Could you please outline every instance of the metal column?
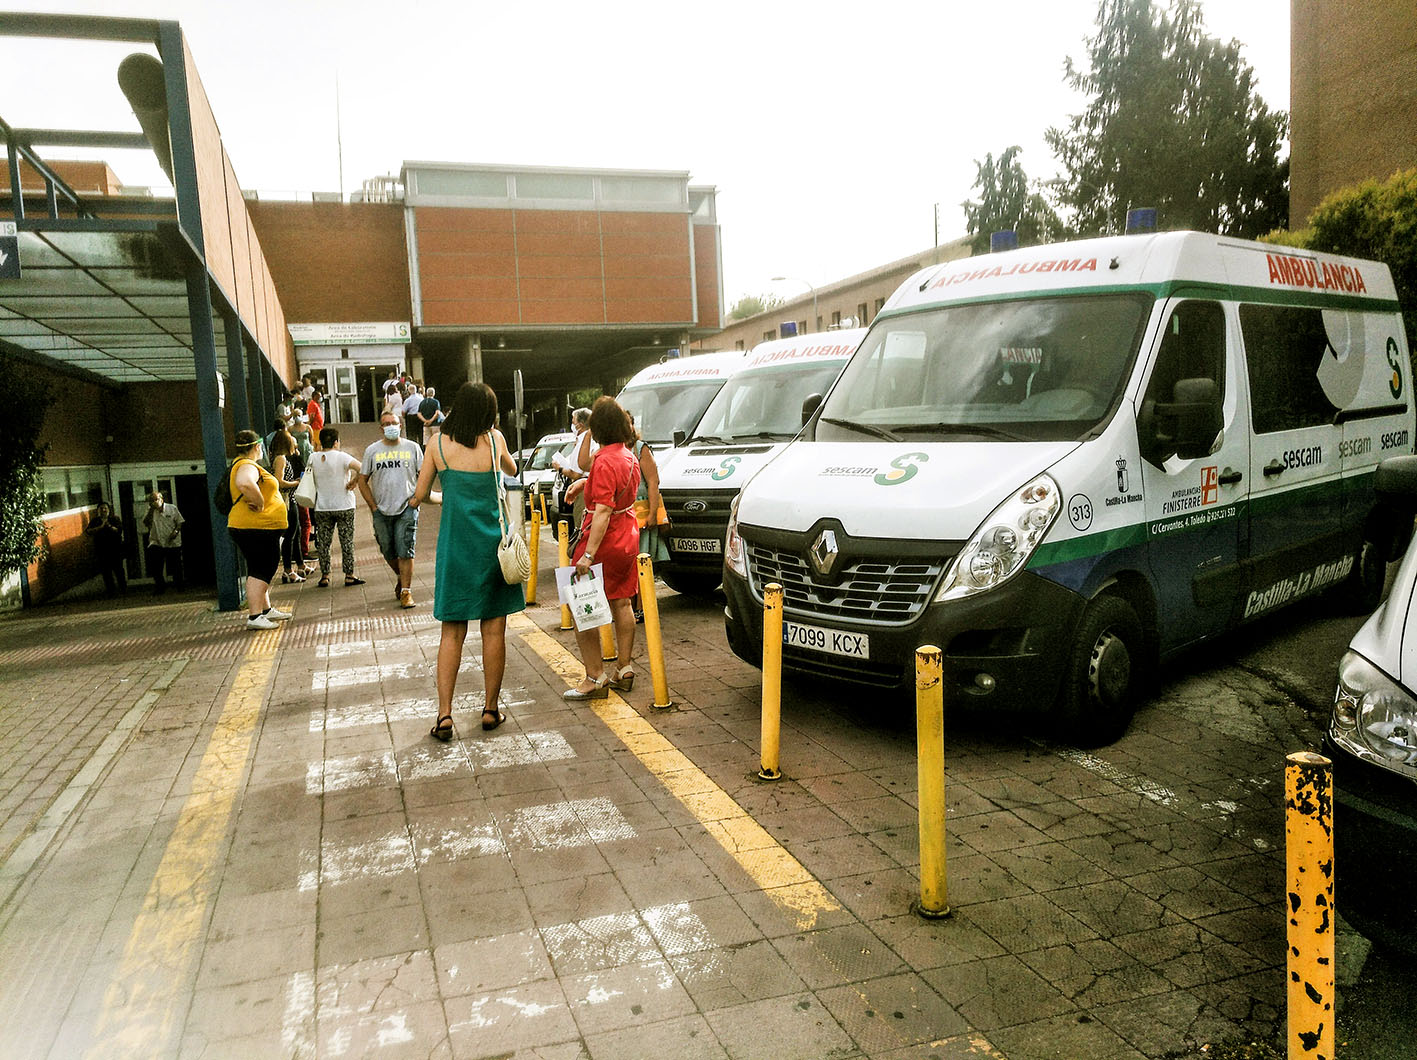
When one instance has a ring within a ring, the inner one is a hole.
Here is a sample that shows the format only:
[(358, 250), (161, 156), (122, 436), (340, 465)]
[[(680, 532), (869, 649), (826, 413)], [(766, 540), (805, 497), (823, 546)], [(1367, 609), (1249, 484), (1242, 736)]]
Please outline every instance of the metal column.
[(229, 309), (224, 309), (222, 315), (224, 325), (227, 360), (228, 390), (227, 396), (235, 431), (252, 429), (252, 412), (248, 398), (242, 327), (238, 315)]

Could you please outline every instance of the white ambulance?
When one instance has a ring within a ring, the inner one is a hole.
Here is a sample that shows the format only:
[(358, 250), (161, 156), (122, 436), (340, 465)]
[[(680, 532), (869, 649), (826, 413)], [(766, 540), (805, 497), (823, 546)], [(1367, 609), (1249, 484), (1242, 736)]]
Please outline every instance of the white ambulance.
[(784, 664), (816, 675), (884, 685), (910, 682), (915, 648), (930, 643), (943, 649), (949, 703), (1001, 709), (1054, 706), (1073, 739), (1103, 742), (1122, 733), (1157, 659), (1321, 589), (1338, 589), (1359, 607), (1375, 607), (1394, 544), (1374, 528), (1374, 468), (1383, 457), (1414, 451), (1410, 356), (1391, 277), (1385, 265), (1196, 233), (1176, 232), (1054, 244), (932, 266), (897, 290), (803, 433), (744, 487), (731, 512), (724, 571), (729, 641), (744, 659), (760, 657), (763, 586), (774, 581), (785, 586)]
[(630, 380), (617, 397), (617, 401), (630, 412), (641, 437), (658, 452), (674, 443), (676, 431), (686, 437), (693, 430), (703, 413), (731, 374), (742, 362), (745, 355), (742, 350), (701, 354), (668, 360), (643, 369)]
[(730, 502), (744, 483), (800, 432), (805, 416), (822, 398), (866, 334), (864, 327), (811, 334), (764, 342), (750, 352), (710, 404), (686, 444), (660, 460), (660, 492), (671, 526), (668, 545), (673, 563), (662, 572), (666, 583), (682, 593), (709, 593), (718, 587), (722, 576), (722, 555)]

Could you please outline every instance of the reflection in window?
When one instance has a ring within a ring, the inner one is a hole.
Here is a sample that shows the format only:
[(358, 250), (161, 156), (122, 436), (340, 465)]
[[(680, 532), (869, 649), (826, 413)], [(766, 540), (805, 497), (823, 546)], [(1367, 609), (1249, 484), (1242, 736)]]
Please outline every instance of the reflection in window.
[(1269, 305), (1241, 305), (1240, 318), (1250, 381), (1253, 426), (1257, 433), (1270, 433), (1332, 423), (1338, 407), (1325, 395), (1318, 376), (1325, 354), (1331, 349), (1320, 309)]

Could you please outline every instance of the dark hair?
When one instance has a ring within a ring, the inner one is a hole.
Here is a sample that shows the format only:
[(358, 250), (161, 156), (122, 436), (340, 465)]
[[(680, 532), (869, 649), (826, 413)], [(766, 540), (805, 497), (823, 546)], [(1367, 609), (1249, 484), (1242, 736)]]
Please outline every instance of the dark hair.
[(488, 432), (495, 426), (498, 414), (498, 405), (495, 393), (485, 382), (466, 382), (460, 387), (454, 398), (451, 411), (442, 426), (442, 432), (456, 442), (469, 447), (475, 446), (479, 436)]
[(589, 429), (595, 442), (602, 446), (618, 443), (629, 445), (635, 441), (635, 431), (625, 410), (610, 396), (603, 396), (594, 401), (589, 420)]
[(338, 442), (339, 438), (339, 433), (337, 429), (333, 427), (324, 427), (319, 434), (319, 441), (322, 449), (328, 449)]
[(251, 448), (262, 441), (261, 436), (252, 430), (242, 430), (237, 433), (234, 440), (236, 449), (243, 452)]
[(277, 456), (288, 456), (296, 451), (296, 445), (291, 434), (283, 429), (275, 432), (271, 443), (269, 455), (273, 458)]

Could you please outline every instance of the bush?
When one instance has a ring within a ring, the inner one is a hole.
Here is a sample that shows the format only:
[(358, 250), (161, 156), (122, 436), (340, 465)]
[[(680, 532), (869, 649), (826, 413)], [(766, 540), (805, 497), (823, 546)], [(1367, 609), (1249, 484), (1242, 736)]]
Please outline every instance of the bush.
[(7, 410), (0, 420), (0, 578), (21, 569), (44, 554), (44, 543), (40, 537), (45, 503), (40, 469), (45, 451), (36, 444), (50, 402), (48, 389), (34, 379), (34, 373), (11, 357), (0, 354), (0, 406)]
[(1369, 180), (1334, 192), (1320, 202), (1308, 219), (1308, 228), (1295, 232), (1277, 232), (1265, 237), (1267, 241), (1332, 253), (1377, 260), (1386, 264), (1392, 273), (1410, 347), (1417, 350), (1417, 168), (1398, 172), (1385, 181)]

